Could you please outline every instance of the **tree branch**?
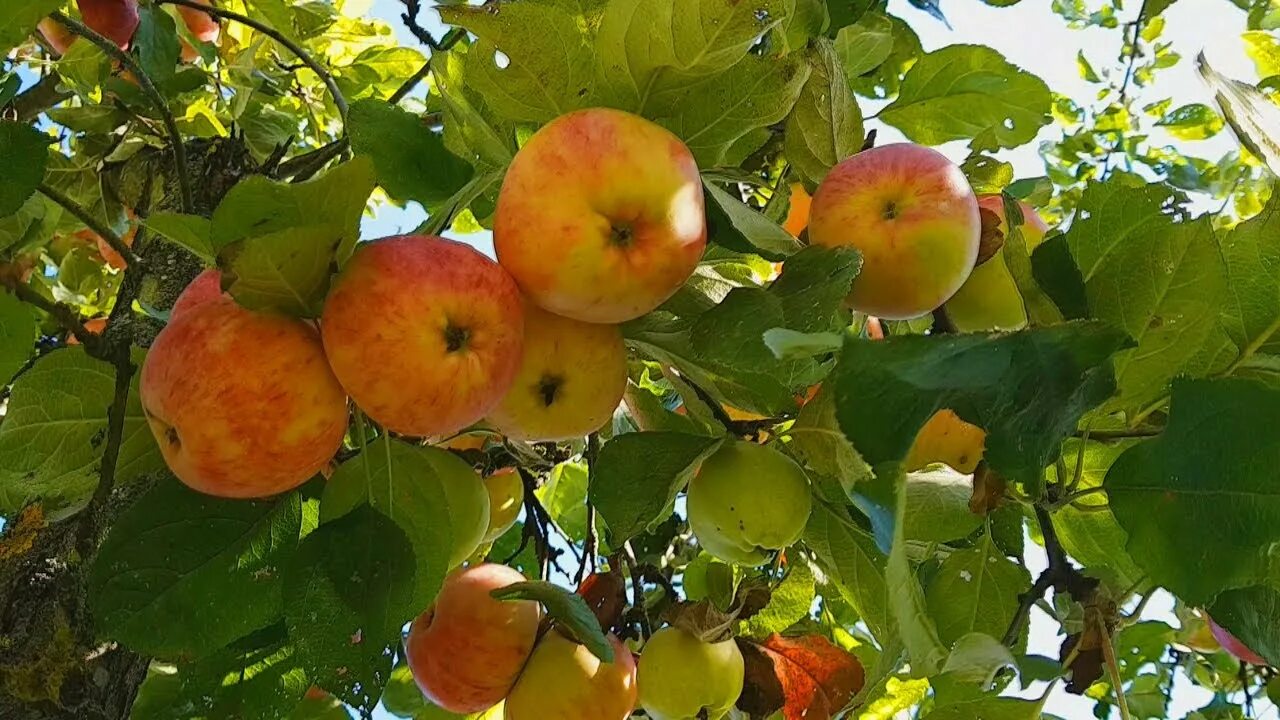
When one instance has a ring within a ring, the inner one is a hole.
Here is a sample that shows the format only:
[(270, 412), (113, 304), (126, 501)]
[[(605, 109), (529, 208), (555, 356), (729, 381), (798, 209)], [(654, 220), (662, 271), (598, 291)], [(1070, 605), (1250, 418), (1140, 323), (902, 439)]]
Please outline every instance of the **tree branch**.
[(18, 283), (11, 288), (18, 299), (42, 310), (48, 314), (69, 331), (85, 348), (90, 355), (96, 355), (99, 345), (100, 337), (89, 331), (81, 321), (77, 312), (69, 306), (49, 299), (24, 284)]
[(74, 95), (70, 91), (60, 90), (59, 85), (62, 79), (55, 72), (43, 77), (33, 86), (14, 98), (10, 106), (15, 114), (18, 121), (24, 123), (29, 123), (47, 110)]
[(100, 237), (130, 265), (141, 264), (141, 260), (137, 255), (124, 241), (122, 237), (98, 218), (74, 201), (56, 189), (46, 183), (41, 183), (38, 189), (40, 193), (44, 195), (74, 216)]
[(110, 57), (118, 62), (135, 76), (139, 86), (161, 116), (169, 138), (180, 190), (183, 211), (188, 214), (194, 213), (194, 204), (185, 146), (174, 117), (166, 101), (147, 74), (133, 57), (119, 48), (115, 43), (79, 22), (68, 17), (60, 11), (56, 11), (49, 16), (73, 33), (84, 38), (100, 48)]
[(330, 161), (346, 152), (349, 148), (349, 139), (343, 137), (317, 149), (313, 150), (280, 163), (272, 175), (277, 178), (297, 178), (302, 181), (311, 177)]
[[(591, 573), (596, 571), (596, 555), (598, 547), (598, 540), (595, 527), (595, 507), (588, 496), (586, 504), (586, 535), (583, 552), (579, 568), (574, 580), (575, 584), (580, 584), (586, 576), (589, 564)], [(596, 466), (600, 447), (599, 434), (593, 432), (588, 437), (586, 450), (583, 455), (587, 465), (588, 477), (588, 488), (594, 483), (595, 479)]]
[(210, 15), (242, 24), (266, 35), (285, 47), (321, 78), (331, 95), (343, 121), (343, 133), (345, 136), (349, 112), (349, 107), (334, 78), (328, 69), (312, 58), (307, 51), (271, 26), (244, 15), (213, 6), (201, 4), (192, 0), (156, 0), (161, 4), (173, 4), (198, 10)]
[(1031, 608), (1051, 588), (1066, 591), (1075, 599), (1083, 602), (1096, 587), (1096, 581), (1086, 577), (1071, 565), (1057, 535), (1049, 511), (1037, 503), (1033, 508), (1040, 527), (1048, 560), (1047, 568), (1039, 575), (1031, 588), (1019, 596), (1019, 605), (1001, 642), (1010, 648), (1015, 644), (1029, 616)]
[(632, 603), (639, 615), (642, 638), (646, 640), (652, 636), (652, 630), (644, 595), (642, 576), (638, 570), (636, 557), (629, 540), (623, 544), (621, 556), (627, 568), (632, 584), (633, 599)]
[(418, 23), (417, 17), (421, 10), (421, 0), (400, 0), (405, 7), (405, 12), (401, 14), (401, 18), (406, 28), (421, 42), (433, 50), (438, 50), (442, 46), (435, 39), (433, 35)]

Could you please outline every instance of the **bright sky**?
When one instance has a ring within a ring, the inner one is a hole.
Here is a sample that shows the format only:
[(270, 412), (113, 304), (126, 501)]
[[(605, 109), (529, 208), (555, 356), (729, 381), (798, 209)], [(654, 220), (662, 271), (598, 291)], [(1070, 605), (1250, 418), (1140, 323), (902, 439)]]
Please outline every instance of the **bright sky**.
[[(1011, 62), (1039, 75), (1057, 93), (1079, 99), (1093, 98), (1099, 87), (1082, 80), (1076, 67), (1076, 53), (1080, 48), (1098, 71), (1115, 63), (1122, 44), (1119, 30), (1072, 30), (1050, 9), (1048, 0), (1025, 0), (1014, 7), (994, 8), (976, 0), (945, 0), (941, 3), (953, 30), (902, 0), (890, 0), (889, 10), (907, 20), (917, 32), (926, 51), (954, 44), (986, 44), (998, 50)], [(1130, 89), (1139, 106), (1172, 96), (1174, 107), (1197, 102), (1213, 106), (1213, 97), (1196, 73), (1193, 59), (1203, 49), (1213, 67), (1228, 76), (1256, 82), (1255, 68), (1244, 52), (1240, 35), (1246, 28), (1245, 15), (1225, 0), (1180, 0), (1165, 12), (1166, 28), (1160, 41), (1170, 41), (1184, 59), (1176, 67), (1162, 71), (1152, 87)], [(413, 230), (426, 216), (416, 205), (404, 210), (389, 207), (365, 222), (365, 237), (378, 237)], [(1018, 178), (1044, 175), (1038, 143), (1059, 137), (1061, 130), (1052, 124), (1044, 128), (1035, 142), (1000, 156), (1014, 165)], [(1187, 143), (1154, 129), (1152, 143), (1180, 145), (1187, 153), (1210, 159), (1218, 158), (1237, 147), (1229, 130), (1209, 140)], [(1037, 608), (1032, 611), (1029, 652), (1056, 657), (1063, 638), (1056, 634), (1057, 624)], [(1212, 694), (1178, 677), (1167, 717), (1178, 719), (1211, 701)], [(1060, 688), (1051, 695), (1045, 711), (1069, 720), (1093, 718), (1094, 701), (1070, 695)], [(403, 44), (416, 47), (416, 42), (401, 26), (399, 16), (403, 7), (398, 0), (373, 0), (372, 13), (394, 24)], [(1159, 592), (1144, 613), (1144, 618), (1163, 620), (1177, 627), (1171, 596)], [(1028, 540), (1029, 568), (1034, 577), (1046, 564), (1043, 551)], [(903, 138), (896, 130), (872, 121), (882, 143)], [(941, 148), (958, 162), (968, 153), (959, 141)], [(492, 251), (489, 239), (484, 235), (466, 238), (484, 251)], [(1257, 706), (1261, 718), (1276, 718), (1277, 710), (1264, 702)], [(1044, 684), (1036, 684), (1020, 695), (1039, 698), (1044, 692)], [(440, 27), (433, 11), (423, 12), (424, 26)], [(1141, 2), (1134, 0), (1122, 20), (1131, 20)], [(864, 106), (864, 113), (870, 115), (876, 108)]]

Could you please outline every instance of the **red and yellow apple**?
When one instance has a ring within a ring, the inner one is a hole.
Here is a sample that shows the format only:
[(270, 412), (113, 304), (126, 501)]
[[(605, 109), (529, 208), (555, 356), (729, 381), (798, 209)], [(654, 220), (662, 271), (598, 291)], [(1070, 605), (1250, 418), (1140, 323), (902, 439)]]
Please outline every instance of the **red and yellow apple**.
[(779, 451), (751, 442), (727, 440), (723, 446), (705, 460), (687, 488), (687, 512), (690, 526), (705, 551), (723, 561), (756, 567), (767, 559), (768, 551), (781, 550), (799, 539), (809, 518), (812, 504), (808, 479), (801, 467)]
[(483, 542), (492, 542), (508, 531), (515, 523), (523, 506), (524, 496), (524, 487), (519, 472), (513, 468), (504, 468), (488, 476), (484, 481), (489, 500), (489, 519), (488, 526), (483, 538)]
[(704, 642), (686, 630), (667, 626), (652, 635), (643, 648), (638, 665), (637, 679), (639, 703), (652, 720), (683, 720), (687, 718), (703, 718), (707, 720), (721, 720), (733, 707), (742, 691), (744, 683), (744, 659), (735, 641), (731, 639), (720, 642)]
[(550, 313), (526, 301), (523, 351), (518, 372), (511, 388), (487, 418), (488, 423), (510, 438), (528, 441), (556, 441), (585, 436), (609, 421), (620, 402), (627, 383), (626, 350), (618, 326), (586, 323)]
[(322, 470), (342, 445), (348, 421), (346, 396), (330, 370), (316, 331), (305, 322), (276, 314), (255, 312), (229, 301), (204, 303), (184, 312), (159, 333), (142, 364), (140, 392), (142, 406), (168, 466), (180, 480), (197, 491), (222, 497), (249, 498), (272, 496), (298, 486)]
[(456, 713), (479, 712), (495, 705), (508, 695), (534, 649), (541, 615), (539, 603), (528, 600), (503, 601), (492, 597), (490, 592), (526, 580), (518, 571), (502, 565), (486, 564), (463, 570), (456, 570), (448, 576), (434, 604), (413, 622), (406, 643), (407, 659), (415, 679), (425, 695), (436, 705)]
[(935, 413), (918, 432), (905, 461), (905, 469), (909, 472), (919, 470), (933, 463), (943, 463), (962, 473), (973, 473), (984, 454), (986, 434), (983, 429), (964, 421), (951, 409), (942, 409)]
[(808, 233), (810, 244), (829, 247), (852, 246), (862, 254), (863, 268), (854, 282), (849, 298), (853, 309), (885, 319), (910, 319), (933, 311), (949, 299), (968, 279), (978, 255), (981, 225), (977, 200), (961, 169), (936, 150), (906, 143), (881, 146), (853, 155), (832, 168), (813, 196)]
[(137, 0), (78, 0), (78, 5), (84, 24), (113, 42), (122, 49), (127, 49), (140, 22)]
[[(207, 43), (216, 42), (220, 35), (220, 24), (216, 17), (206, 12), (193, 8), (179, 5), (177, 9), (192, 36), (201, 42)], [(212, 6), (211, 0), (195, 0), (199, 5)]]
[(552, 629), (543, 636), (505, 702), (505, 720), (625, 720), (634, 709), (637, 695), (636, 666), (632, 653), (617, 637), (609, 634), (608, 639), (614, 650), (614, 663), (604, 663), (585, 647)]
[(221, 285), (221, 272), (216, 269), (207, 269), (196, 276), (178, 297), (170, 311), (170, 321), (198, 306), (214, 300), (232, 300), (231, 296), (223, 291)]
[(39, 22), (37, 26), (40, 33), (58, 55), (65, 55), (68, 50), (79, 38), (59, 22), (50, 17), (46, 17)]
[(643, 118), (617, 110), (597, 108), (571, 112), (548, 123), (528, 140), (509, 166), (498, 198), (494, 227), (496, 255), (530, 299), (552, 313), (587, 322), (620, 323), (645, 314), (672, 296), (692, 274), (706, 247), (706, 229), (703, 193), (698, 168), (688, 148), (669, 131)]
[(483, 418), (502, 398), (512, 384), (520, 363), (524, 321), (522, 302), (516, 285), (501, 267), (468, 245), (437, 237), (403, 236), (374, 241), (359, 247), (333, 283), (320, 320), (324, 346), (335, 375), (360, 408), (389, 431), (412, 436), (449, 436)]
[(1271, 664), (1266, 660), (1248, 647), (1231, 633), (1205, 614), (1204, 617), (1213, 636), (1225, 651), (1240, 661), (1253, 665), (1266, 666)]
[[(1027, 316), (1023, 301), (1005, 260), (1004, 249), (1000, 248), (990, 259), (975, 268), (967, 281), (945, 304), (946, 313), (954, 326), (962, 332), (974, 332), (990, 330), (1015, 330), (1026, 326)], [(1019, 202), (1024, 218), (1020, 230), (1028, 252), (1032, 251), (1044, 240), (1049, 227), (1028, 203)], [(985, 195), (978, 199), (979, 207), (998, 215), (1000, 232), (1008, 233), (1003, 197), (999, 195)]]

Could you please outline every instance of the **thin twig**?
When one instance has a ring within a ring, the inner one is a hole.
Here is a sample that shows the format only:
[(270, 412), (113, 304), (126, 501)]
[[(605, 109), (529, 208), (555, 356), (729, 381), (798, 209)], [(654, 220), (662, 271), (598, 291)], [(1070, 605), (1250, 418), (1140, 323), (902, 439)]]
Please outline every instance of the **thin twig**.
[(629, 541), (624, 543), (622, 557), (631, 579), (633, 594), (633, 606), (638, 612), (640, 617), (642, 638), (646, 640), (652, 636), (652, 630), (644, 595), (643, 583), (642, 578), (637, 568), (637, 560), (633, 549)]
[(158, 3), (179, 5), (198, 10), (213, 16), (243, 24), (266, 35), (285, 47), (321, 78), (330, 93), (343, 121), (345, 135), (349, 109), (348, 104), (331, 73), (304, 49), (271, 26), (244, 15), (217, 7), (201, 4), (192, 0), (157, 0)]
[(111, 361), (115, 368), (115, 380), (113, 400), (108, 409), (107, 434), (99, 471), (99, 480), (92, 497), (82, 514), (78, 539), (82, 556), (89, 557), (96, 546), (98, 511), (106, 502), (115, 484), (115, 475), (122, 443), (125, 416), (131, 381), (136, 369), (130, 358), (130, 348), (128, 344), (121, 344), (111, 350), (112, 356)]
[[(139, 86), (161, 116), (169, 138), (179, 186), (183, 211), (188, 214), (194, 213), (194, 203), (185, 145), (175, 119), (164, 97), (138, 62), (130, 54), (123, 51), (112, 41), (78, 21), (71, 19), (58, 10), (49, 16), (72, 32), (97, 46), (135, 76)], [(201, 9), (214, 9), (192, 4)]]
[(294, 178), (307, 179), (330, 161), (346, 152), (349, 148), (349, 140), (344, 137), (318, 148), (280, 163), (272, 175), (277, 178)]
[(12, 289), (18, 299), (42, 310), (48, 314), (69, 331), (85, 348), (92, 355), (96, 355), (100, 337), (88, 330), (80, 319), (79, 314), (69, 306), (49, 299), (24, 284), (16, 284)]
[[(598, 548), (598, 539), (595, 527), (595, 521), (596, 511), (589, 495), (586, 504), (586, 537), (584, 542), (583, 553), (574, 582), (579, 585), (586, 576), (589, 564), (591, 573), (596, 572), (596, 556)], [(595, 474), (600, 446), (599, 433), (591, 433), (587, 439), (587, 446), (584, 453), (588, 474), (588, 489), (596, 482)]]
[(1132, 720), (1123, 688), (1123, 679), (1120, 672), (1111, 635), (1106, 625), (1105, 619), (1099, 617), (1096, 621), (1102, 640), (1101, 644), (1105, 661), (1111, 680), (1122, 720)]
[(431, 73), (433, 61), (438, 53), (447, 51), (466, 36), (466, 31), (460, 28), (454, 28), (448, 32), (438, 46), (433, 47), (431, 55), (418, 71), (404, 82), (388, 99), (389, 104), (395, 105), (402, 101), (419, 84)]
[(1073, 436), (1100, 442), (1156, 437), (1162, 434), (1164, 428), (1148, 427), (1116, 430), (1099, 430), (1077, 431)]
[(418, 23), (417, 17), (421, 10), (421, 0), (400, 0), (405, 7), (405, 12), (401, 14), (401, 18), (406, 28), (421, 42), (433, 50), (440, 49), (440, 44), (435, 39), (433, 35)]
[(121, 236), (95, 216), (76, 202), (46, 183), (41, 183), (38, 189), (40, 193), (44, 195), (74, 216), (101, 238), (130, 265), (141, 264), (141, 260), (125, 242)]

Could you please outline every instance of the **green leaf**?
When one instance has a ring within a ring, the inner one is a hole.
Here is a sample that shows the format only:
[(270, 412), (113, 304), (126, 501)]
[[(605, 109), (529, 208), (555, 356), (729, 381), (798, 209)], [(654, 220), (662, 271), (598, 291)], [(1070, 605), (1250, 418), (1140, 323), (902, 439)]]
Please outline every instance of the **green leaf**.
[(871, 478), (871, 470), (840, 430), (836, 416), (835, 394), (830, 386), (823, 385), (811, 399), (802, 406), (794, 424), (788, 432), (791, 437), (790, 447), (806, 466), (826, 476), (836, 479), (846, 494), (850, 493), (857, 483)]
[(804, 534), (805, 543), (814, 552), (828, 576), (838, 587), (842, 596), (858, 613), (876, 639), (884, 643), (896, 636), (896, 624), (890, 608), (891, 603), (886, 576), (887, 557), (878, 549), (871, 532), (854, 524), (844, 511), (822, 504), (815, 504)]
[(242, 305), (250, 309), (274, 311), (297, 317), (314, 318), (320, 315), (335, 267), (337, 250), (347, 239), (342, 226), (331, 225), (302, 225), (237, 240), (223, 246), (217, 256), (218, 266), (222, 272), (227, 291)]
[(1011, 164), (987, 155), (975, 153), (966, 158), (961, 167), (974, 191), (978, 195), (1002, 193), (1013, 182), (1014, 170)]
[[(601, 17), (595, 48), (606, 104), (650, 117), (661, 115), (653, 112), (657, 98), (665, 94), (669, 102), (677, 98), (695, 97), (693, 88), (703, 79), (726, 71), (742, 62), (759, 37), (786, 21), (791, 3), (780, 0), (765, 0), (755, 3), (743, 3), (732, 0), (690, 0), (673, 4), (665, 0), (613, 0), (608, 2)], [(695, 105), (713, 105), (717, 100), (703, 95)], [(779, 65), (775, 61), (761, 65)]]
[(1207, 215), (1190, 222), (1169, 213), (1178, 206), (1179, 193), (1164, 185), (1130, 184), (1124, 180), (1113, 180), (1104, 184), (1090, 184), (1085, 190), (1066, 240), (1084, 281), (1090, 315), (1123, 329), (1138, 344), (1115, 357), (1115, 372), (1119, 393), (1106, 404), (1106, 409), (1135, 412), (1165, 394), (1170, 380), (1179, 375), (1201, 376), (1220, 368), (1231, 344), (1217, 319), (1225, 300), (1225, 272)]
[(811, 70), (808, 78), (785, 125), (784, 152), (800, 179), (810, 187), (816, 187), (835, 164), (859, 151), (864, 141), (862, 113), (854, 98), (840, 61), (830, 41), (819, 38), (807, 57)]
[(707, 198), (707, 215), (708, 235), (711, 241), (736, 251), (757, 253), (770, 260), (779, 261), (801, 249), (799, 242), (778, 224), (705, 178), (703, 183)]
[(1217, 597), (1209, 608), (1208, 613), (1216, 623), (1227, 630), (1251, 650), (1273, 665), (1280, 662), (1280, 591), (1270, 586), (1258, 585), (1228, 590)]
[[(595, 60), (585, 30), (596, 13), (587, 9), (593, 4), (567, 0), (524, 0), (514, 2), (508, 1), (482, 6), (460, 4), (438, 7), (442, 22), (465, 28), (480, 39), (466, 55), (465, 75), (468, 85), (485, 98), (486, 103), (507, 120), (542, 123), (588, 104), (595, 81)], [(508, 58), (506, 66), (500, 66), (494, 55), (499, 51)]]
[(25, 41), (29, 35), (36, 31), (36, 27), (40, 20), (63, 6), (63, 0), (6, 0), (0, 7), (0, 55), (7, 56), (12, 49)]
[(302, 508), (297, 492), (269, 502), (218, 499), (192, 491), (170, 476), (159, 481), (114, 523), (93, 564), (90, 575), (89, 596), (97, 628), (107, 636), (139, 652), (162, 658), (192, 658), (211, 653), (240, 637), (277, 620), (282, 612), (280, 570), (298, 543)]
[(86, 41), (73, 44), (63, 56), (57, 60), (55, 66), (58, 73), (70, 86), (87, 94), (95, 91), (109, 79), (113, 70), (113, 62), (98, 45)]
[(1167, 588), (1188, 604), (1205, 604), (1223, 590), (1250, 584), (1266, 573), (1266, 548), (1280, 537), (1280, 493), (1266, 468), (1280, 459), (1280, 443), (1274, 435), (1257, 431), (1280, 421), (1280, 391), (1251, 380), (1181, 380), (1174, 383), (1167, 426), (1160, 437), (1138, 444), (1121, 455), (1106, 476), (1105, 486), (1115, 518), (1129, 535), (1128, 551), (1149, 575), (1153, 583)]
[(23, 367), (34, 352), (39, 333), (39, 326), (32, 308), (9, 293), (0, 292), (0, 387), (6, 386), (17, 372)]
[(74, 131), (94, 133), (109, 133), (127, 122), (130, 117), (128, 112), (118, 107), (110, 105), (89, 105), (76, 107), (57, 107), (48, 109), (46, 113), (53, 122), (60, 124)]
[[(98, 471), (106, 435), (108, 409), (114, 396), (114, 367), (89, 357), (82, 348), (66, 348), (44, 355), (14, 383), (5, 418), (0, 427), (0, 512), (15, 513), (28, 501), (41, 498), (46, 513), (74, 511), (87, 501), (99, 481)], [(116, 483), (119, 487), (163, 466), (163, 461), (143, 414), (135, 374), (125, 411), (123, 435), (116, 471)]]
[(985, 46), (954, 45), (927, 54), (914, 65), (903, 80), (898, 98), (878, 114), (880, 119), (902, 131), (910, 140), (931, 146), (954, 140), (972, 138), (971, 147), (975, 150), (991, 150), (1016, 147), (1032, 140), (1042, 126), (1050, 122), (1051, 93), (1041, 79), (1010, 64), (996, 51)]
[(894, 27), (889, 18), (879, 12), (869, 12), (861, 17), (855, 24), (841, 28), (834, 39), (834, 50), (846, 77), (853, 78), (874, 70), (888, 59), (894, 48)]
[(1251, 58), (1257, 71), (1259, 78), (1268, 78), (1280, 73), (1280, 41), (1270, 32), (1258, 30), (1250, 30), (1241, 34), (1246, 54)]
[(199, 216), (182, 214), (173, 212), (162, 211), (152, 214), (142, 222), (149, 230), (188, 250), (208, 264), (215, 264), (216, 258), (211, 238), (212, 226), (210, 219)]
[(1177, 139), (1190, 141), (1201, 140), (1215, 136), (1225, 126), (1222, 117), (1212, 108), (1204, 104), (1196, 103), (1182, 106), (1163, 116), (1156, 125), (1164, 128)]
[(969, 510), (969, 502), (973, 492), (973, 481), (971, 476), (944, 467), (930, 471), (908, 473), (906, 481), (906, 490), (909, 510), (906, 516), (905, 538), (927, 542), (949, 542), (962, 539), (970, 535), (982, 525), (982, 518)]
[(296, 642), (300, 664), (313, 681), (354, 707), (372, 711), (391, 673), (393, 652), (400, 642), (401, 628), (415, 613), (413, 598), (415, 558), (407, 537), (396, 524), (369, 506), (361, 506), (339, 519), (323, 524), (303, 540), (291, 562), (284, 567), (285, 618), (290, 639)]
[(1239, 358), (1245, 359), (1264, 346), (1280, 329), (1280, 279), (1274, 271), (1280, 260), (1280, 196), (1273, 193), (1267, 204), (1258, 215), (1217, 236), (1217, 243), (1225, 267), (1227, 297), (1221, 308), (1222, 325), (1240, 352)]
[[(351, 714), (339, 699), (330, 695), (319, 697), (304, 697), (302, 701), (295, 706), (288, 716), (288, 720), (352, 720)], [(422, 691), (418, 691), (420, 696)]]
[(598, 620), (582, 597), (562, 587), (543, 581), (529, 581), (511, 584), (492, 591), (491, 595), (500, 600), (533, 600), (542, 604), (550, 618), (557, 622), (558, 626), (570, 632), (572, 636), (603, 662), (610, 663), (614, 662), (614, 649), (606, 638)]
[[(1002, 637), (1016, 614), (1020, 595), (1031, 587), (1031, 578), (1027, 570), (1009, 559), (994, 545), (990, 535), (984, 535), (974, 548), (954, 552), (948, 556), (929, 585), (926, 596), (930, 616), (937, 624), (940, 637), (948, 647), (968, 634), (976, 632), (996, 637)], [(1025, 649), (1026, 637), (1025, 628), (1013, 650), (1018, 651)]]
[(472, 167), (445, 148), (443, 137), (427, 128), (418, 116), (379, 100), (365, 99), (352, 104), (349, 122), (352, 146), (356, 154), (369, 156), (374, 163), (379, 183), (391, 198), (402, 205), (413, 200), (425, 205), (445, 201), (464, 186), (473, 176)]
[(444, 109), (444, 140), (446, 148), (470, 163), (479, 171), (506, 168), (516, 151), (515, 134), (507, 122), (499, 120), (473, 88), (468, 86), (466, 77), (467, 57), (478, 50), (460, 45), (446, 53), (433, 54), (432, 76), (436, 83)]
[[(1128, 535), (1118, 523), (1104, 496), (1100, 494), (1082, 498), (1056, 512), (1053, 517), (1059, 540), (1068, 554), (1082, 566), (1087, 574), (1102, 579), (1115, 588), (1134, 588), (1145, 576), (1126, 549)], [(1101, 486), (1108, 470), (1117, 458), (1135, 442), (1086, 442), (1083, 451), (1083, 466), (1077, 492)], [(1054, 468), (1049, 469), (1051, 480), (1068, 483), (1074, 481), (1082, 440), (1070, 437), (1063, 445), (1062, 458), (1067, 474), (1066, 478), (1057, 478)]]
[(906, 516), (911, 513), (910, 496), (905, 490), (906, 476), (899, 472), (895, 482), (895, 505), (892, 543), (886, 565), (885, 578), (888, 588), (891, 612), (897, 624), (899, 636), (907, 650), (913, 668), (926, 675), (933, 675), (939, 672), (948, 652), (932, 615), (934, 609), (928, 606), (925, 594), (907, 556)]
[(887, 15), (892, 34), (893, 44), (888, 57), (876, 67), (858, 74), (846, 70), (846, 75), (850, 80), (856, 94), (878, 99), (888, 99), (897, 95), (900, 91), (903, 75), (919, 60), (923, 53), (922, 45), (918, 36), (908, 23), (895, 16)]
[(359, 455), (341, 464), (326, 484), (321, 505), (321, 522), (328, 523), (347, 514), (367, 503), (397, 523), (407, 536), (413, 548), (417, 566), (413, 596), (415, 604), (423, 609), (434, 600), (449, 569), (455, 545), (453, 519), (464, 520), (460, 509), (451, 508), (449, 494), (446, 489), (447, 477), (474, 475), (474, 471), (462, 460), (448, 451), (413, 445), (383, 436)]
[[(810, 66), (794, 54), (781, 58), (768, 58), (749, 55), (725, 72), (671, 90), (653, 93), (646, 114), (684, 140), (701, 168), (739, 163), (762, 144), (767, 137), (758, 137), (756, 131), (781, 122), (792, 110), (810, 74)], [(738, 3), (737, 8), (747, 9), (761, 5)], [(770, 4), (776, 0), (763, 0), (764, 5)], [(706, 2), (722, 2), (726, 0), (702, 0)], [(697, 102), (688, 102), (691, 97), (699, 98)], [(740, 141), (748, 143), (746, 147), (737, 145)]]
[(535, 494), (555, 524), (574, 542), (585, 541), (587, 534), (587, 521), (586, 504), (588, 489), (588, 471), (584, 462), (564, 462), (554, 467), (547, 482), (536, 490)]
[(50, 138), (32, 127), (11, 121), (1, 121), (0, 126), (0, 165), (6, 168), (0, 183), (0, 217), (11, 215), (19, 211), (44, 180), (49, 149)]
[(768, 604), (758, 613), (743, 623), (738, 634), (759, 639), (763, 639), (774, 633), (781, 633), (808, 615), (813, 606), (815, 595), (815, 579), (812, 571), (806, 563), (798, 562), (793, 565), (788, 573), (772, 592)]
[(928, 716), (934, 720), (973, 720), (977, 718), (984, 720), (1037, 720), (1041, 718), (1042, 701), (1027, 700), (1009, 697), (992, 697), (991, 696), (937, 706)]
[(647, 527), (662, 517), (663, 510), (673, 501), (678, 491), (686, 484), (701, 462), (719, 447), (721, 439), (712, 437), (671, 432), (641, 432), (621, 435), (604, 444), (599, 453), (594, 481), (589, 488), (589, 498), (610, 529), (610, 546), (619, 547), (626, 540), (644, 532)]
[[(1018, 668), (1012, 652), (993, 636), (979, 631), (961, 636), (953, 645), (940, 676), (934, 680), (939, 687), (938, 694), (940, 698), (947, 694), (954, 698), (957, 692), (968, 694), (990, 690), (998, 674), (1009, 668)], [(945, 683), (945, 693), (942, 687)]]
[(342, 229), (342, 236), (337, 250), (340, 263), (348, 257), (359, 237), (360, 222), (367, 202), (375, 186), (373, 163), (366, 157), (356, 157), (307, 182), (293, 184), (273, 181), (260, 175), (251, 175), (234, 186), (227, 194), (213, 214), (211, 237), (213, 250), (216, 255), (233, 242), (307, 226), (331, 226)]
[(397, 717), (404, 718), (414, 718), (429, 705), (412, 674), (410, 667), (406, 664), (400, 664), (395, 667), (384, 689), (380, 702), (384, 710)]
[(140, 22), (132, 41), (130, 49), (135, 51), (140, 65), (147, 76), (156, 82), (162, 82), (174, 75), (180, 55), (180, 47), (176, 25), (172, 17), (159, 6), (145, 5), (138, 8)]
[(251, 718), (255, 720), (284, 720), (303, 696), (311, 682), (300, 666), (296, 647), (288, 643), (283, 622), (242, 639), (215, 653), (192, 662), (183, 662), (173, 666), (153, 665), (139, 691), (130, 715), (131, 720), (188, 720), (195, 718)]
[(841, 359), (833, 372), (840, 425), (853, 444), (872, 467), (904, 459), (919, 430), (935, 412), (946, 407), (987, 432), (985, 458), (995, 471), (1030, 488), (1039, 487), (1041, 470), (1057, 457), (1061, 441), (1073, 432), (1081, 416), (1111, 395), (1115, 386), (1108, 358), (1128, 343), (1124, 335), (1102, 324), (1078, 322), (1002, 335), (897, 336), (874, 342), (847, 336)]

